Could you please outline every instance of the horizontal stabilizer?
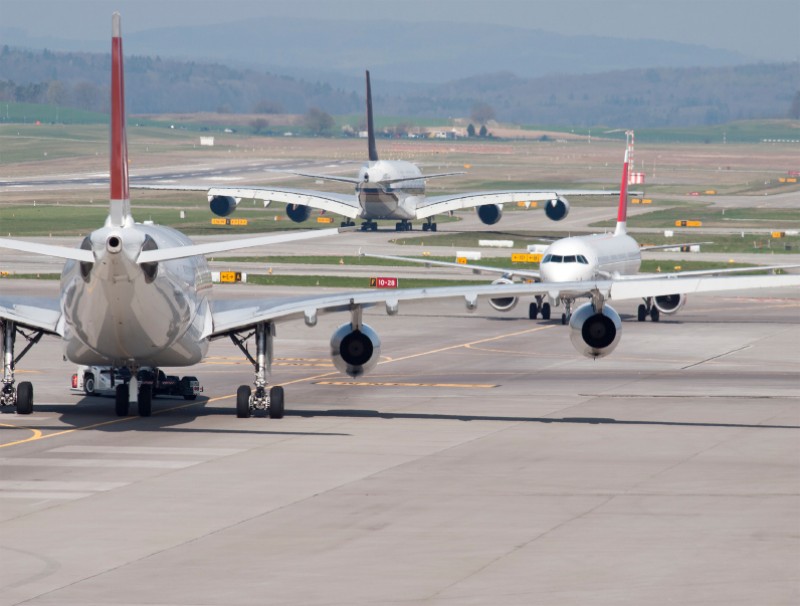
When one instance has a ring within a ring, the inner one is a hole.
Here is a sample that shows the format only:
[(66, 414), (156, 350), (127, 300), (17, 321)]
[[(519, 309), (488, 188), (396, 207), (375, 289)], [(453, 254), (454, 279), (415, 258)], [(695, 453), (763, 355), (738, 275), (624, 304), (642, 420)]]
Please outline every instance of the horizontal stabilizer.
[(253, 247), (330, 236), (345, 231), (350, 231), (352, 228), (334, 228), (299, 232), (288, 232), (275, 235), (269, 235), (243, 239), (214, 242), (169, 248), (142, 251), (137, 259), (138, 264), (151, 263), (179, 259)]
[(0, 238), (0, 248), (3, 248), (40, 255), (72, 260), (89, 263), (94, 263), (94, 256), (91, 250), (50, 245), (27, 241), (17, 240), (4, 238)]

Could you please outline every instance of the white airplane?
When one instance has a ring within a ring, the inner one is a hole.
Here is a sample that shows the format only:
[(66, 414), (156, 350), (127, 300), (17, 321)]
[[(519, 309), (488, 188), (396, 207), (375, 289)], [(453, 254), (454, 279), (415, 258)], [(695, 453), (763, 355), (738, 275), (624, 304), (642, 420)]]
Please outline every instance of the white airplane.
[[(130, 207), (125, 119), (120, 14), (114, 13), (112, 20), (110, 210), (104, 226), (92, 232), (76, 249), (0, 237), (0, 248), (65, 259), (58, 297), (37, 297), (0, 294), (0, 353), (3, 368), (0, 383), (0, 406), (15, 406), (17, 414), (31, 414), (34, 402), (33, 385), (26, 380), (16, 385), (15, 370), (24, 355), (46, 335), (62, 339), (66, 359), (76, 364), (109, 366), (130, 369), (131, 382), (115, 386), (115, 411), (125, 417), (133, 401), (142, 417), (151, 415), (152, 393), (148, 385), (136, 382), (136, 370), (142, 366), (190, 366), (204, 359), (211, 339), (229, 338), (255, 367), (254, 392), (248, 384), (237, 388), (236, 409), (238, 417), (249, 417), (256, 410), (266, 411), (272, 419), (284, 415), (284, 395), (282, 386), (267, 387), (277, 322), (303, 317), (307, 326), (315, 326), (319, 312), (349, 311), (351, 320), (340, 326), (330, 338), (331, 354), (335, 367), (351, 376), (359, 376), (378, 364), (381, 342), (374, 330), (362, 321), (362, 308), (383, 303), (389, 316), (398, 313), (399, 301), (463, 297), (468, 309), (475, 309), (479, 296), (509, 297), (547, 294), (553, 298), (587, 296), (592, 300), (576, 311), (571, 322), (579, 334), (571, 340), (577, 349), (593, 357), (605, 356), (618, 344), (620, 332), (619, 318), (605, 301), (677, 293), (800, 285), (800, 276), (755, 276), (732, 278), (680, 278), (629, 283), (606, 280), (544, 284), (506, 284), (418, 289), (375, 290), (267, 299), (213, 299), (210, 272), (204, 254), (333, 234), (337, 229), (257, 237), (196, 245), (174, 228), (134, 223)], [(18, 336), (28, 342), (20, 352), (14, 351)], [(256, 348), (253, 356), (245, 346), (252, 337)]]
[[(416, 263), (428, 266), (452, 267), (477, 273), (493, 273), (502, 275), (494, 284), (512, 284), (515, 277), (531, 280), (544, 284), (557, 286), (561, 284), (607, 279), (619, 282), (647, 281), (751, 272), (755, 270), (762, 271), (794, 269), (798, 265), (781, 265), (644, 274), (639, 273), (642, 251), (682, 247), (688, 244), (672, 244), (653, 246), (640, 246), (627, 232), (628, 178), (629, 158), (632, 154), (632, 132), (628, 132), (621, 185), (616, 228), (613, 233), (596, 234), (563, 238), (555, 241), (545, 249), (539, 271), (519, 270), (464, 263), (456, 263), (399, 256), (361, 253), (367, 257)], [(687, 302), (685, 293), (654, 295), (642, 294), (643, 303), (638, 306), (637, 321), (643, 321), (649, 316), (652, 321), (658, 321), (661, 313), (674, 314)], [(563, 325), (571, 321), (571, 310), (576, 298), (586, 295), (585, 291), (571, 292), (562, 288), (557, 295), (536, 295), (536, 301), (529, 304), (529, 319), (535, 319), (540, 313), (543, 319), (550, 319), (551, 307), (564, 303), (565, 309), (561, 319)], [(509, 311), (517, 305), (518, 297), (511, 296), (490, 299), (490, 306), (499, 311)]]
[(547, 217), (555, 221), (563, 220), (569, 213), (569, 203), (566, 196), (585, 195), (616, 195), (618, 191), (600, 190), (513, 190), (474, 192), (426, 197), (425, 192), (425, 179), (463, 174), (459, 172), (423, 174), (415, 164), (398, 160), (380, 160), (377, 152), (373, 120), (370, 74), (366, 71), (368, 162), (361, 167), (356, 178), (296, 172), (289, 172), (299, 176), (349, 183), (355, 185), (355, 195), (265, 186), (209, 187), (205, 185), (133, 185), (134, 189), (150, 189), (184, 191), (207, 191), (211, 212), (222, 217), (232, 214), (242, 199), (263, 200), (265, 208), (272, 201), (286, 204), (287, 215), (292, 221), (301, 222), (308, 220), (313, 208), (346, 217), (341, 226), (354, 226), (356, 219), (363, 219), (361, 231), (376, 230), (378, 219), (396, 220), (396, 231), (412, 230), (412, 220), (425, 220), (422, 226), (423, 231), (437, 231), (436, 215), (474, 207), (483, 224), (492, 225), (501, 220), (504, 204), (523, 203), (527, 205), (535, 201), (545, 201), (544, 209)]

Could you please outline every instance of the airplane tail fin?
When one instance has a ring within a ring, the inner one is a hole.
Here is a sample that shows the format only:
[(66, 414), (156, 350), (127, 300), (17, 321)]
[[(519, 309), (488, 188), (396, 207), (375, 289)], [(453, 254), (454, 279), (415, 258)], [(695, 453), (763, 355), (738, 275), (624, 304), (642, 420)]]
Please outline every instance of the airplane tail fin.
[(368, 69), (366, 72), (366, 96), (367, 118), (368, 146), (369, 161), (378, 161), (379, 159), (376, 145), (374, 128), (372, 102), (370, 75)]
[(112, 63), (111, 86), (111, 130), (110, 153), (110, 209), (108, 222), (110, 226), (122, 227), (132, 221), (130, 206), (127, 141), (126, 136), (124, 97), (124, 81), (120, 14), (116, 11), (112, 16)]
[(627, 233), (627, 217), (628, 195), (629, 169), (629, 163), (633, 153), (633, 131), (626, 131), (626, 145), (620, 189), (617, 223), (614, 235), (623, 235)]

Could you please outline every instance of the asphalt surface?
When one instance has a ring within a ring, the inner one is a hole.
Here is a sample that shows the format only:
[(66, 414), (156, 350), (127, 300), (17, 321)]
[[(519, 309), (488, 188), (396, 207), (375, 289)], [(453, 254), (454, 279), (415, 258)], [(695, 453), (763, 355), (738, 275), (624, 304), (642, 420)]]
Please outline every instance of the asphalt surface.
[[(790, 604), (798, 602), (800, 547), (800, 397), (799, 386), (800, 292), (788, 291), (691, 298), (685, 310), (658, 323), (634, 321), (635, 302), (617, 306), (625, 319), (622, 341), (612, 356), (596, 361), (578, 357), (560, 323), (524, 320), (522, 308), (503, 315), (483, 305), (472, 315), (453, 302), (403, 306), (397, 318), (369, 309), (364, 316), (384, 340), (381, 361), (373, 373), (355, 380), (339, 375), (329, 362), (328, 337), (346, 317), (325, 315), (313, 329), (295, 321), (278, 326), (272, 380), (285, 386), (288, 415), (282, 420), (235, 418), (235, 387), (252, 381), (252, 369), (231, 342), (214, 342), (207, 362), (179, 373), (199, 376), (205, 390), (199, 400), (157, 399), (152, 418), (114, 417), (112, 399), (74, 395), (68, 390), (73, 367), (61, 359), (60, 343), (47, 338), (18, 365), (18, 380), (32, 380), (37, 402), (32, 416), (0, 415), (0, 604), (54, 605), (447, 604)], [(9, 281), (3, 287), (41, 294), (54, 284)], [(263, 296), (264, 290), (243, 286), (220, 288), (222, 295)]]
[[(364, 313), (383, 341), (381, 362), (372, 374), (354, 380), (338, 374), (330, 361), (328, 339), (345, 315), (322, 315), (315, 329), (296, 321), (278, 325), (272, 379), (286, 388), (286, 418), (235, 418), (235, 389), (253, 380), (252, 368), (230, 341), (215, 341), (204, 364), (168, 373), (197, 375), (205, 389), (199, 400), (156, 399), (152, 418), (114, 417), (112, 399), (70, 393), (69, 382), (75, 367), (63, 360), (60, 342), (46, 338), (17, 365), (17, 379), (34, 382), (35, 414), (25, 417), (0, 409), (0, 604), (60, 605), (441, 604), (794, 604), (800, 601), (800, 348), (800, 292), (792, 290), (691, 297), (685, 309), (656, 323), (635, 321), (635, 301), (614, 305), (624, 318), (622, 342), (611, 356), (594, 362), (577, 355), (561, 323), (524, 320), (527, 300), (505, 315), (483, 304), (472, 314), (455, 301), (402, 306), (398, 317), (388, 318), (379, 308)], [(377, 253), (452, 255), (453, 247), (399, 247), (390, 243), (396, 232), (355, 233), (282, 247), (281, 254), (351, 255), (362, 249)], [(0, 270), (57, 272), (61, 263), (4, 250)], [(577, 229), (613, 215), (613, 209), (575, 207), (559, 228)], [(54, 294), (58, 282), (3, 280), (3, 293)], [(540, 210), (514, 214), (515, 230), (553, 229)], [(223, 296), (265, 296), (288, 291), (240, 285), (215, 288)], [(462, 223), (440, 225), (440, 230), (487, 230), (471, 213)], [(403, 268), (402, 276), (439, 277), (450, 273)], [(76, 245), (76, 239), (42, 238), (43, 242)], [(303, 268), (290, 264), (273, 270), (298, 274)], [(798, 198), (786, 196), (778, 204), (794, 208)], [(779, 255), (779, 262), (799, 262), (799, 255)], [(338, 264), (311, 271), (342, 273)], [(66, 177), (44, 187), (72, 185)], [(43, 188), (40, 180), (14, 187)], [(509, 251), (484, 249), (485, 258)], [(201, 176), (174, 171), (175, 179)], [(265, 247), (247, 254), (275, 254)]]

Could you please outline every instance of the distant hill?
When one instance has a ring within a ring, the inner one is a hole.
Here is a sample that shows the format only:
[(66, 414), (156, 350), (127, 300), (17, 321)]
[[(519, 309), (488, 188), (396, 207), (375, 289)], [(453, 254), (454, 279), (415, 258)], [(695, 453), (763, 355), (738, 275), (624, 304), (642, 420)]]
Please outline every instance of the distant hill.
[[(709, 125), (744, 119), (787, 117), (800, 88), (800, 63), (708, 67), (629, 69), (596, 74), (524, 77), (505, 71), (430, 84), (418, 83), (403, 85), (388, 80), (382, 68), (373, 70), (373, 89), (377, 114), (444, 119), (469, 116), (477, 103), (489, 104), (500, 121), (526, 124), (580, 126), (644, 127)], [(302, 114), (316, 106), (331, 114), (363, 114), (363, 74), (358, 78), (313, 81), (250, 68), (234, 68), (222, 64), (130, 55), (126, 57), (127, 109), (132, 114), (210, 112)], [(18, 50), (6, 46), (0, 49), (0, 101), (44, 103), (93, 111), (107, 111), (109, 54)]]

